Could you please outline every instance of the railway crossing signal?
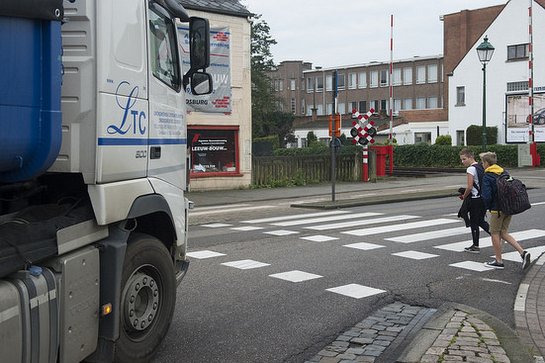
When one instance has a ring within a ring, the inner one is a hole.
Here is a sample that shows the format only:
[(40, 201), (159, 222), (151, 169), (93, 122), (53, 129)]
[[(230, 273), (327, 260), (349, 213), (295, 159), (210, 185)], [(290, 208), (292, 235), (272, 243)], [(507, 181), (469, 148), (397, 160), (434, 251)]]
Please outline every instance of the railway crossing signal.
[(372, 144), (375, 142), (374, 137), (377, 132), (374, 121), (368, 119), (375, 111), (372, 107), (366, 114), (362, 115), (355, 109), (353, 111), (353, 116), (356, 118), (353, 122), (353, 127), (350, 132), (350, 133), (353, 138), (352, 142), (355, 144), (359, 144), (365, 146), (370, 143)]

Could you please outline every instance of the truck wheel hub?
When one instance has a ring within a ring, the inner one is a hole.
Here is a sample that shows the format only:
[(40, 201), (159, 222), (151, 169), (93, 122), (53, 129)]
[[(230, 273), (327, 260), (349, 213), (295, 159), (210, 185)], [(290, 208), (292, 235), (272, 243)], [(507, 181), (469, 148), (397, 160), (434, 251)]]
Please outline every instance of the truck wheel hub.
[(156, 281), (151, 277), (144, 273), (138, 272), (133, 275), (128, 282), (125, 297), (125, 308), (124, 312), (126, 325), (130, 329), (134, 331), (142, 331), (149, 327), (153, 322), (157, 315), (159, 304), (159, 290)]

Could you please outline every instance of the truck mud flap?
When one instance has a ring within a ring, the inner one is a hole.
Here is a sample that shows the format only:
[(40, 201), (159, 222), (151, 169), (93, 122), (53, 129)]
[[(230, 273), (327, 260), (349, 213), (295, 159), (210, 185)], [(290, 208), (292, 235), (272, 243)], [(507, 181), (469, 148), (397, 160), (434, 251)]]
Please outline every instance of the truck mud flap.
[(0, 295), (2, 299), (0, 303), (0, 331), (4, 333), (0, 337), (0, 351), (2, 351), (2, 361), (11, 362), (37, 363), (46, 362), (56, 362), (59, 343), (59, 321), (57, 297), (57, 280), (52, 271), (46, 268), (32, 267), (28, 270), (19, 271), (6, 281), (0, 281)]

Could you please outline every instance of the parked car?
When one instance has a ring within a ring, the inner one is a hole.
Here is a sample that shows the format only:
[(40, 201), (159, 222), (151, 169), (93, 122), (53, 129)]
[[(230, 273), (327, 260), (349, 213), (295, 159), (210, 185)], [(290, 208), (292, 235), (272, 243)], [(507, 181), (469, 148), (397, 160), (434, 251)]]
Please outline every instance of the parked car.
[[(542, 108), (535, 112), (533, 116), (533, 121), (534, 125), (545, 125), (545, 108)], [(530, 116), (528, 116), (527, 119), (527, 123), (531, 122), (530, 121)]]

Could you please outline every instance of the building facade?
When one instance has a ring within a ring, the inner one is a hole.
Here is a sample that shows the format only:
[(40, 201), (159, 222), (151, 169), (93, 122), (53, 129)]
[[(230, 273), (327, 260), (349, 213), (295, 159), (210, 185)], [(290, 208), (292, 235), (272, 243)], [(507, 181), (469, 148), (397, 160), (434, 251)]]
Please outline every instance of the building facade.
[(231, 189), (247, 187), (251, 184), (251, 140), (252, 136), (251, 105), (250, 12), (236, 0), (229, 1), (197, 0), (180, 0), (191, 16), (199, 16), (209, 19), (211, 31), (211, 65), (208, 71), (213, 75), (214, 91), (208, 98), (200, 96), (188, 99), (188, 104), (193, 110), (188, 116), (188, 147), (190, 151), (190, 184), (191, 190)]
[[(333, 72), (337, 70), (337, 112), (343, 116), (342, 131), (349, 138), (352, 125), (351, 115), (353, 108), (364, 114), (373, 107), (377, 114), (375, 119), (379, 127), (379, 135), (389, 134), (389, 121), (390, 99), (389, 62), (372, 62), (364, 64), (329, 68), (312, 67), (310, 63), (299, 61), (283, 61), (270, 76), (277, 95), (282, 101), (282, 109), (295, 115), (294, 131), (298, 147), (305, 146), (307, 134), (311, 130), (321, 141), (329, 140), (328, 120), (333, 111)], [(448, 132), (447, 115), (445, 107), (443, 57), (439, 56), (419, 57), (394, 61), (392, 73), (394, 129), (393, 136), (399, 144), (409, 144), (421, 142), (433, 143), (436, 137)], [(388, 130), (384, 131), (385, 125)]]
[[(529, 61), (529, 0), (511, 0), (502, 6), (483, 9), (495, 16), (489, 16), (487, 22), (481, 22), (466, 45), (470, 45), (453, 67), (448, 80), (449, 96), (449, 132), (452, 136), (454, 144), (463, 144), (467, 127), (471, 125), (482, 125), (483, 113), (483, 67), (478, 58), (476, 49), (486, 35), (496, 50), (486, 68), (486, 127), (494, 126), (498, 128), (498, 144), (528, 142), (529, 132), (528, 122), (530, 111), (528, 99)], [(541, 39), (545, 31), (545, 0), (535, 0), (532, 5), (533, 51), (534, 64), (533, 81), (535, 116), (534, 115), (536, 141), (545, 143), (545, 44)], [(453, 14), (444, 16), (445, 28), (456, 28), (460, 14)], [(472, 18), (471, 11), (466, 11), (465, 16)]]

